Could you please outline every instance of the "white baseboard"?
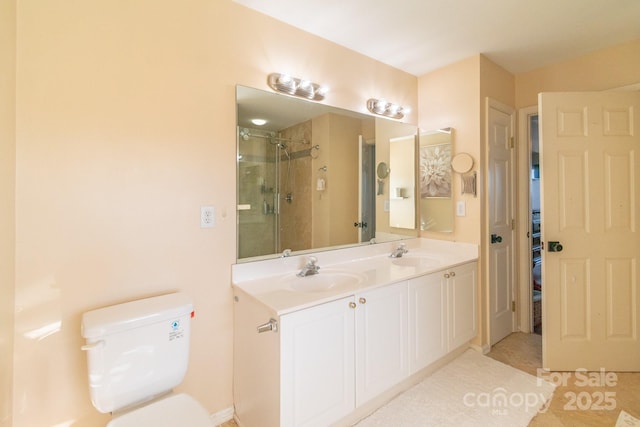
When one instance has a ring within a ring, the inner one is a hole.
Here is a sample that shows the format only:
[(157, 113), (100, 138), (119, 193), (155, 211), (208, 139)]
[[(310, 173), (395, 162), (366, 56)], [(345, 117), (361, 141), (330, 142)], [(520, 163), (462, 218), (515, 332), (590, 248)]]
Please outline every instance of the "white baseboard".
[(218, 426), (228, 421), (232, 420), (234, 415), (234, 411), (233, 407), (229, 407), (210, 415), (210, 418), (214, 426)]
[(485, 355), (490, 352), (491, 348), (491, 346), (487, 344), (482, 346), (474, 344), (471, 344), (470, 347), (479, 352)]

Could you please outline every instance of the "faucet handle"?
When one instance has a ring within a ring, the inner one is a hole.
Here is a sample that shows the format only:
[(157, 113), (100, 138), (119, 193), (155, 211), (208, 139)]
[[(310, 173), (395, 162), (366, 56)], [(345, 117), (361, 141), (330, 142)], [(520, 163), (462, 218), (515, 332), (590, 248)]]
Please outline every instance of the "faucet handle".
[(388, 257), (394, 258), (398, 258), (409, 252), (409, 251), (406, 247), (406, 243), (402, 242), (398, 244), (398, 246), (391, 253)]
[(308, 258), (307, 256), (307, 264), (315, 266), (318, 260), (317, 261), (317, 257), (313, 256), (309, 256)]

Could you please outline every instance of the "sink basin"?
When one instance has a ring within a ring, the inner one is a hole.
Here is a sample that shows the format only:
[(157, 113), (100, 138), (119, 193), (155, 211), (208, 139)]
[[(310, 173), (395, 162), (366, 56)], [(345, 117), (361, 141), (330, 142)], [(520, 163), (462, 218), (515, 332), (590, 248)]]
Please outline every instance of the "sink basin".
[(411, 253), (406, 254), (399, 258), (392, 258), (392, 264), (400, 266), (415, 267), (435, 267), (441, 265), (441, 261), (433, 256), (429, 256), (424, 254), (409, 252)]
[(303, 277), (299, 277), (294, 273), (287, 275), (280, 279), (285, 286), (295, 291), (304, 292), (322, 292), (346, 289), (357, 286), (364, 282), (365, 276), (361, 274), (349, 272), (344, 270), (321, 269), (318, 274)]

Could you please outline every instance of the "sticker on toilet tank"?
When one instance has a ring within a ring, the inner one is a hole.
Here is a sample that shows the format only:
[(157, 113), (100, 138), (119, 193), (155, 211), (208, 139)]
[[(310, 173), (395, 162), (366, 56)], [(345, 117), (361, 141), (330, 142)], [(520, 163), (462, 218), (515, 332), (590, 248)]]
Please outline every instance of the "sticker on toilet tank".
[(184, 331), (181, 325), (179, 320), (175, 320), (171, 322), (171, 329), (169, 333), (169, 341), (172, 341), (176, 339), (183, 338), (184, 336)]

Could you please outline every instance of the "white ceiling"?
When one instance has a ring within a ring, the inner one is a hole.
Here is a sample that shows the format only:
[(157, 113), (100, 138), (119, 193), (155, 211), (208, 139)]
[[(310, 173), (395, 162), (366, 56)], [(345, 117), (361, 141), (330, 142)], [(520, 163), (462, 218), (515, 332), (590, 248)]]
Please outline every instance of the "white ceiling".
[(627, 41), (640, 38), (640, 0), (394, 0), (233, 0), (238, 3), (417, 76), (480, 53), (514, 74), (524, 72)]

